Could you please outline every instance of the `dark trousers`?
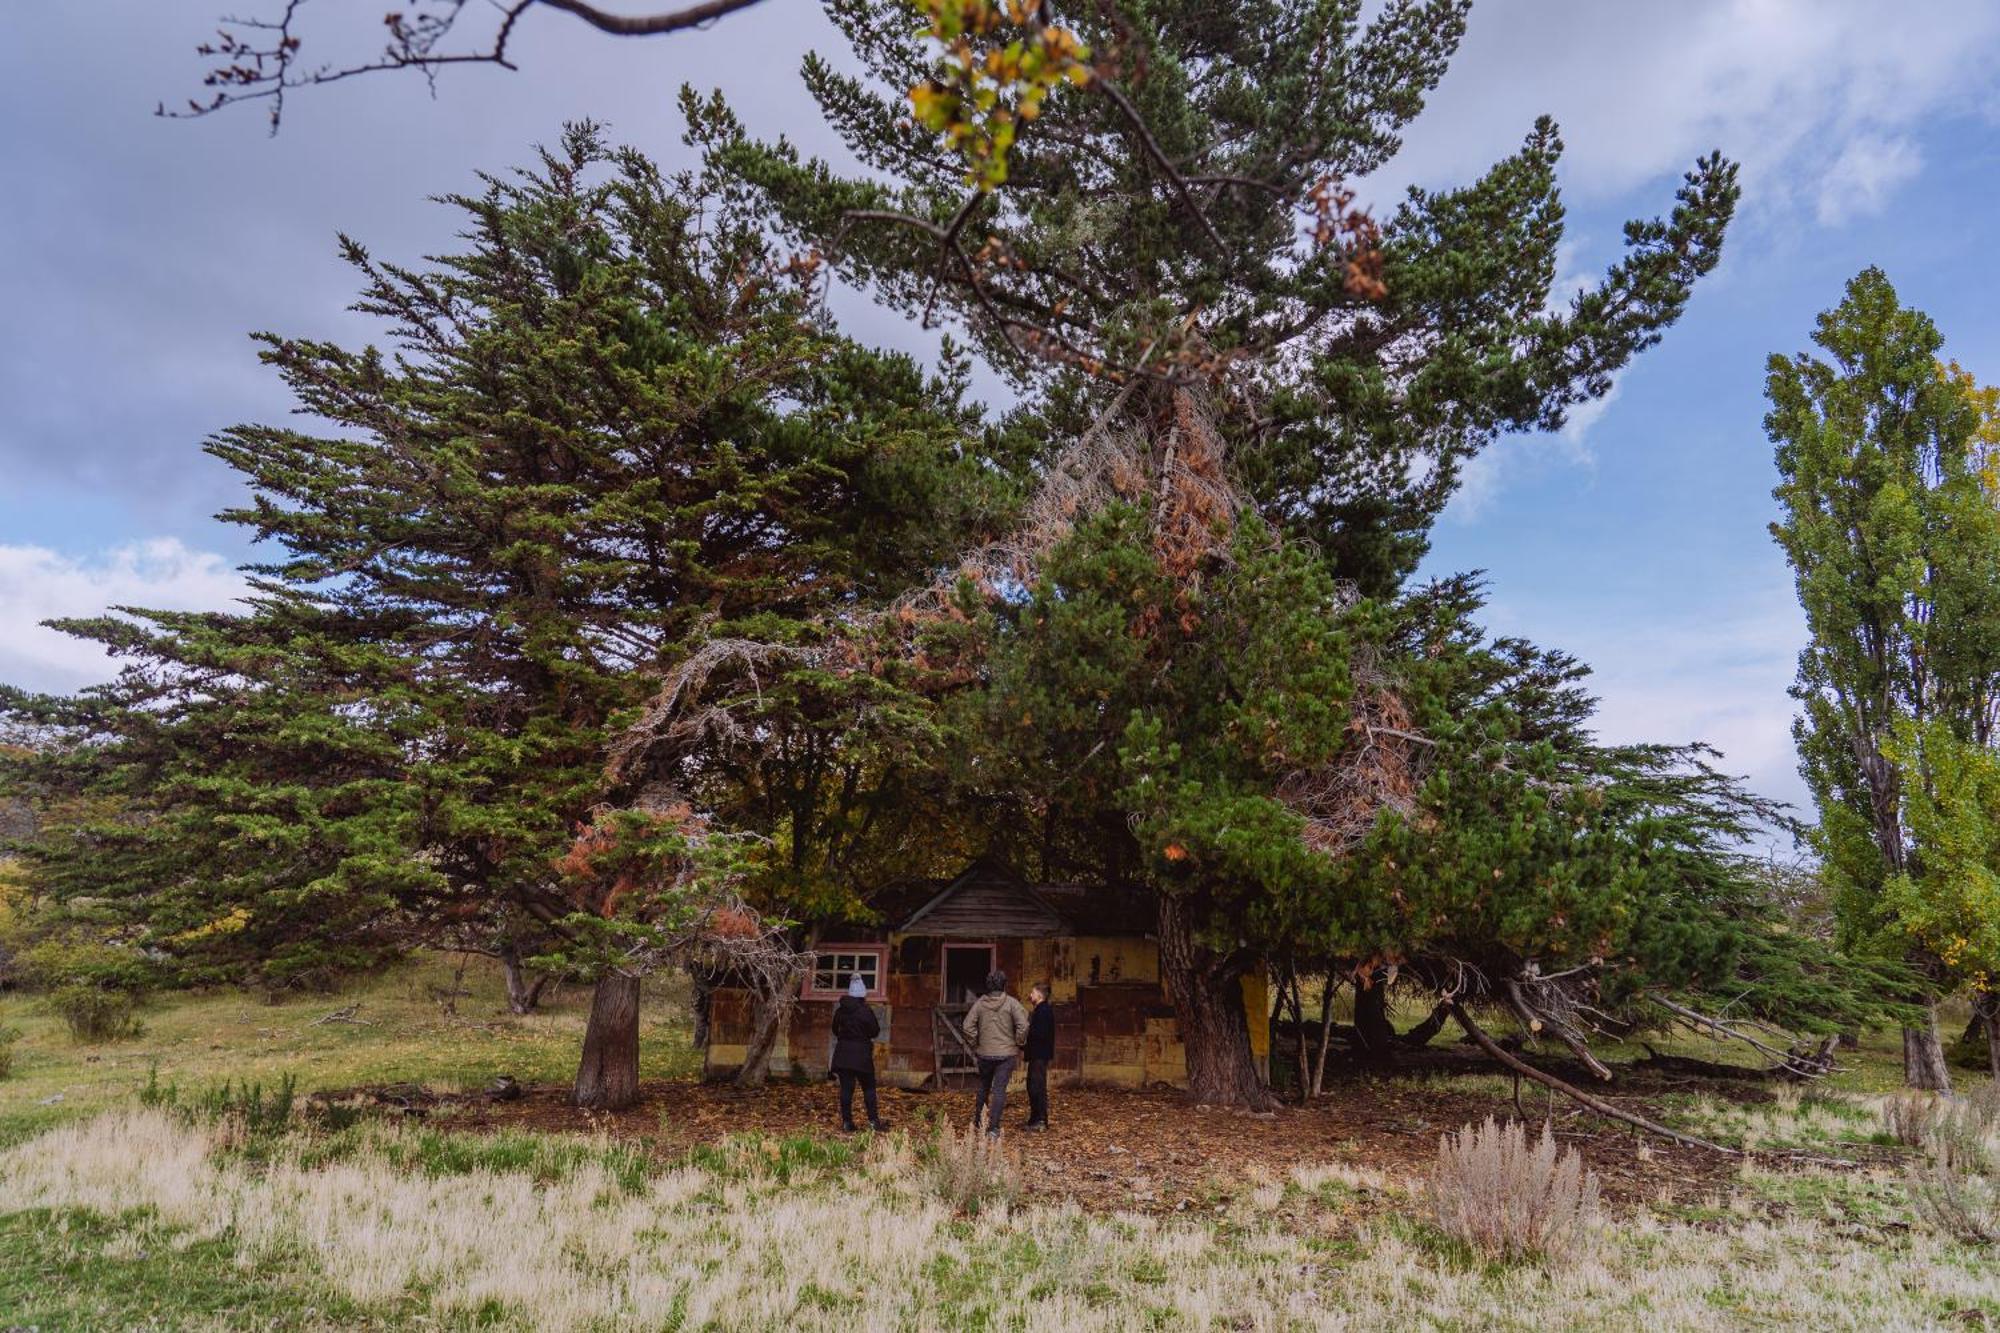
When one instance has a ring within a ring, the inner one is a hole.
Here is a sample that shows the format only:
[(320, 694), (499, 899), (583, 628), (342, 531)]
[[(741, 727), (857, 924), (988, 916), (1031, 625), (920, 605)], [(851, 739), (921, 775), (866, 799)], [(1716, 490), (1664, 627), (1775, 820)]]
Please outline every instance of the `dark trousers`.
[(1002, 1058), (979, 1058), (977, 1064), (979, 1080), (979, 1089), (973, 1117), (975, 1126), (981, 1123), (982, 1113), (987, 1113), (984, 1123), (989, 1133), (999, 1134), (1006, 1100), (1007, 1086), (1019, 1057), (1010, 1056)]
[(854, 1122), (852, 1113), (854, 1092), (857, 1082), (862, 1089), (867, 1117), (871, 1125), (879, 1120), (877, 1089), (877, 1075), (873, 1068), (865, 1071), (835, 1070), (839, 1085), (841, 1118), (844, 1128), (854, 1128)]
[(1029, 1125), (1045, 1125), (1048, 1120), (1048, 1091), (1047, 1078), (1050, 1061), (1046, 1059), (1030, 1058), (1027, 1062), (1027, 1091), (1030, 1104)]

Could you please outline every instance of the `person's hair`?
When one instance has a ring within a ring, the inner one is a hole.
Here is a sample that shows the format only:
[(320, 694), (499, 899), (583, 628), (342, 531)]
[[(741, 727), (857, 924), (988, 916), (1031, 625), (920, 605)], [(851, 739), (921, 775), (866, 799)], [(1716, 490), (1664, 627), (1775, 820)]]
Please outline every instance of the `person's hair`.
[(989, 973), (986, 979), (986, 993), (991, 994), (1003, 993), (1006, 989), (1008, 980), (1004, 971), (996, 970)]
[(1047, 982), (1039, 981), (1031, 984), (1031, 993), (1038, 993), (1046, 999), (1052, 996), (1052, 992), (1050, 986)]

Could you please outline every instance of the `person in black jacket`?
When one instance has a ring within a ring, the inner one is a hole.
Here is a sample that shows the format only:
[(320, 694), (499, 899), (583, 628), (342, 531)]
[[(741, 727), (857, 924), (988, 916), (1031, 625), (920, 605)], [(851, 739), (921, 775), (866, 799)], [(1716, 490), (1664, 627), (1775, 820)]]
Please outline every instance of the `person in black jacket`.
[(847, 993), (838, 1003), (831, 1022), (834, 1043), (831, 1067), (839, 1082), (842, 1128), (849, 1133), (857, 1130), (852, 1116), (854, 1091), (857, 1082), (862, 1089), (870, 1128), (879, 1131), (886, 1128), (879, 1115), (876, 1076), (872, 1046), (881, 1029), (879, 1019), (866, 1001), (867, 986), (859, 974), (851, 977)]
[(1025, 1129), (1044, 1132), (1048, 1126), (1048, 1105), (1047, 1072), (1055, 1053), (1055, 1019), (1047, 985), (1039, 982), (1029, 990), (1031, 1004), (1024, 1053), (1027, 1063), (1027, 1088), (1030, 1105), (1030, 1116)]

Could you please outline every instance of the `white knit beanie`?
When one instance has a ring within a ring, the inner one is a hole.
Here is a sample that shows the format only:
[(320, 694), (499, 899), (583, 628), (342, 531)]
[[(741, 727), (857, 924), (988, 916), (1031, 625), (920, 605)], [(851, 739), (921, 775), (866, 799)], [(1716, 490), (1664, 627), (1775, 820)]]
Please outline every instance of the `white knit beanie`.
[(858, 974), (852, 974), (847, 990), (847, 996), (859, 999), (865, 999), (867, 994), (867, 987), (862, 977)]

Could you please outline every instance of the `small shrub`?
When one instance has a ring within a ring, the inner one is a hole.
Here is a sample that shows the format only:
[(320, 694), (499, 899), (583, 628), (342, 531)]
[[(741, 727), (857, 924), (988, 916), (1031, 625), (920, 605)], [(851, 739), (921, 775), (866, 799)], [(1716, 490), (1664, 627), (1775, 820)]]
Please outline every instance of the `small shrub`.
[(18, 1029), (0, 1024), (0, 1078), (6, 1078), (11, 1072), (13, 1061), (13, 1044), (22, 1035)]
[(1929, 1093), (1906, 1091), (1892, 1096), (1885, 1101), (1882, 1108), (1882, 1124), (1887, 1135), (1900, 1145), (1920, 1149), (1941, 1117), (1943, 1106), (1939, 1098)]
[(1989, 1245), (2000, 1239), (2000, 1194), (1991, 1178), (1956, 1168), (1935, 1156), (1923, 1166), (1912, 1170), (1906, 1181), (1917, 1220), (1934, 1230), (1971, 1244)]
[(975, 1129), (946, 1124), (927, 1144), (920, 1158), (927, 1182), (938, 1196), (961, 1212), (973, 1215), (999, 1204), (1010, 1204), (1020, 1195), (1019, 1159), (999, 1141)]
[(1978, 1118), (1982, 1126), (1989, 1132), (2000, 1131), (2000, 1078), (1975, 1085), (1963, 1098), (1964, 1105)]
[(143, 1027), (137, 1016), (137, 998), (128, 991), (105, 988), (86, 983), (69, 983), (53, 989), (46, 998), (47, 1009), (63, 1020), (76, 1041), (93, 1044), (131, 1038), (139, 1035)]
[(1531, 1145), (1520, 1122), (1498, 1124), (1490, 1116), (1483, 1124), (1441, 1137), (1437, 1161), (1428, 1180), (1429, 1205), (1438, 1228), (1489, 1261), (1533, 1257), (1560, 1258), (1586, 1241), (1595, 1228), (1599, 1193), (1597, 1177), (1585, 1170), (1575, 1150), (1559, 1150), (1546, 1125), (1539, 1141)]
[(1883, 1124), (1887, 1135), (1900, 1145), (1923, 1149), (1933, 1160), (1949, 1171), (1984, 1173), (1990, 1169), (1991, 1157), (1986, 1140), (1993, 1123), (1989, 1108), (1972, 1101), (1959, 1102), (1927, 1093), (1903, 1092), (1889, 1099), (1883, 1106)]

